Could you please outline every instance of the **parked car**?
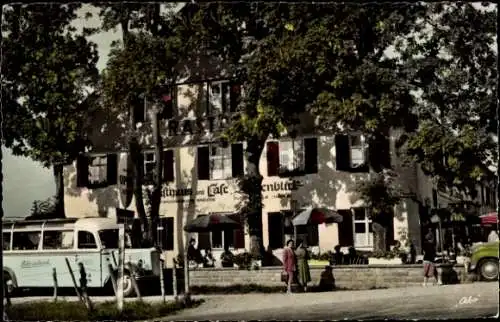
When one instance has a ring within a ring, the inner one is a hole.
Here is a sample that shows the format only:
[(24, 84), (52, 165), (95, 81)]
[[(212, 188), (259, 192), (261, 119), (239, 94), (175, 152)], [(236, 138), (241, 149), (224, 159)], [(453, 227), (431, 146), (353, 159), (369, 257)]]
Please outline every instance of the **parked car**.
[(477, 245), (472, 247), (470, 261), (468, 271), (477, 273), (479, 277), (483, 280), (489, 281), (493, 281), (498, 280), (499, 268), (499, 241), (495, 241)]

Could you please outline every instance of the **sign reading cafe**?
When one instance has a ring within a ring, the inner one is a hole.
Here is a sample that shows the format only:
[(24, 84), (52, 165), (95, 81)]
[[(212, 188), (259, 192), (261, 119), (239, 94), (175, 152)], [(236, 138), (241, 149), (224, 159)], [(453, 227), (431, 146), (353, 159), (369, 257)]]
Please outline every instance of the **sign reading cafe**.
[[(219, 197), (234, 193), (229, 184), (223, 183), (214, 183), (209, 185), (204, 189), (200, 189), (195, 191), (191, 188), (172, 188), (166, 185), (163, 186), (162, 195), (163, 202), (184, 202), (186, 196), (188, 200), (205, 201), (211, 201), (215, 200)], [(284, 193), (297, 190), (303, 184), (298, 180), (289, 180), (285, 181), (278, 181), (270, 183), (266, 183), (262, 185), (262, 192), (267, 193), (271, 192)], [(284, 195), (278, 194), (277, 197), (280, 197)]]

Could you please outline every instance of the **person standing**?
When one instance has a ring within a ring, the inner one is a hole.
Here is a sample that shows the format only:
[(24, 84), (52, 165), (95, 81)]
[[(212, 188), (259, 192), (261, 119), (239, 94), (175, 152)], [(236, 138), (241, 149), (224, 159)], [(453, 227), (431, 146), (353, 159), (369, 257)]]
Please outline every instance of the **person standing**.
[(296, 259), (295, 254), (293, 249), (294, 247), (294, 241), (289, 239), (283, 252), (283, 270), (287, 277), (287, 293), (291, 295), (291, 288), (296, 270)]
[(308, 266), (309, 254), (305, 242), (298, 241), (298, 246), (295, 252), (297, 263), (298, 276), (298, 280), (300, 284), (303, 288), (304, 292), (307, 292), (307, 285), (311, 280), (309, 265)]
[(435, 246), (431, 241), (426, 239), (423, 245), (423, 249), (424, 257), (423, 255), (424, 275), (424, 280), (423, 287), (427, 286), (428, 280), (430, 277), (434, 277), (435, 281), (435, 284), (438, 284), (438, 275), (437, 270), (435, 266), (435, 259), (436, 255)]

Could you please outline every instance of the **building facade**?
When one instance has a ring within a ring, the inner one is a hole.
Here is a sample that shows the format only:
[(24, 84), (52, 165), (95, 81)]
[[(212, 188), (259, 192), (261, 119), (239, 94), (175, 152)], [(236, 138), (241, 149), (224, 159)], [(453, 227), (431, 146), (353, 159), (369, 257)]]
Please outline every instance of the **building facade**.
[[(215, 253), (228, 246), (238, 252), (249, 248), (249, 236), (246, 228), (232, 232), (199, 234), (187, 234), (182, 230), (185, 224), (198, 216), (213, 213), (226, 214), (241, 222), (241, 217), (238, 213), (245, 198), (239, 191), (236, 178), (246, 173), (245, 142), (225, 144), (216, 139), (217, 133), (229, 124), (241, 92), (240, 86), (224, 81), (211, 81), (179, 85), (162, 96), (167, 117), (160, 123), (165, 148), (163, 154), (163, 188), (160, 208), (161, 226), (160, 240), (168, 258), (182, 252), (187, 239), (195, 237), (200, 248), (212, 248)], [(309, 246), (317, 247), (322, 253), (338, 245), (368, 250), (373, 248), (372, 223), (361, 200), (357, 199), (354, 189), (357, 182), (367, 179), (370, 175), (367, 165), (367, 147), (363, 134), (339, 135), (315, 134), (311, 120), (301, 116), (302, 121), (295, 138), (285, 135), (278, 139), (269, 138), (261, 157), (259, 168), (262, 175), (263, 212), (262, 225), (264, 246), (279, 250), (294, 233), (290, 221), (294, 213), (308, 206), (336, 209), (345, 218), (341, 224), (321, 225), (298, 231), (308, 240)], [(97, 122), (93, 138), (94, 148), (65, 169), (65, 204), (67, 217), (102, 216), (116, 216), (118, 209), (136, 210), (129, 179), (131, 171), (119, 115), (113, 121), (107, 124)], [(411, 198), (405, 198), (394, 208), (394, 218), (388, 236), (389, 242), (400, 241), (403, 245), (410, 240), (419, 250), (421, 237), (420, 212), (419, 204), (437, 198), (442, 205), (447, 199), (435, 194), (431, 182), (416, 165), (404, 166), (398, 159), (395, 144), (400, 132), (392, 130), (389, 142), (391, 167), (398, 173), (397, 183)], [(147, 111), (138, 107), (136, 113), (143, 151), (141, 161), (145, 175), (144, 190), (148, 189), (156, 163)]]

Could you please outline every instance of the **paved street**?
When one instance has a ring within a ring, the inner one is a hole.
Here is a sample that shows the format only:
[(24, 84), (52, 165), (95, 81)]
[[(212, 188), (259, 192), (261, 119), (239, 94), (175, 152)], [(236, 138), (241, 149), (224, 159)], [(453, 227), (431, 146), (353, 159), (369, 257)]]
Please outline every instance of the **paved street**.
[(207, 302), (199, 307), (184, 311), (177, 315), (166, 317), (165, 320), (270, 320), (274, 319), (285, 320), (291, 319), (295, 320), (348, 319), (384, 319), (388, 318), (399, 319), (427, 319), (452, 318), (460, 319), (496, 316), (498, 312), (498, 283), (474, 283), (474, 284), (416, 287), (401, 289), (395, 289), (360, 291), (345, 291), (325, 293), (297, 294), (290, 295), (282, 294), (262, 294), (234, 295), (223, 297), (213, 297), (207, 298)]
[[(429, 319), (452, 318), (459, 319), (489, 317), (495, 316), (498, 312), (498, 282), (486, 283), (478, 282), (471, 284), (435, 286), (357, 291), (342, 291), (323, 293), (293, 294), (255, 294), (233, 295), (200, 295), (193, 298), (203, 298), (207, 302), (196, 308), (187, 310), (175, 315), (163, 318), (165, 320), (269, 320), (274, 319), (287, 320), (356, 319), (384, 319), (388, 318), (399, 319)], [(31, 301), (52, 300), (49, 296), (39, 297), (14, 297), (11, 302), (18, 303)], [(114, 297), (106, 296), (92, 296), (93, 302), (114, 301)], [(143, 297), (145, 301), (160, 301), (160, 296)], [(61, 300), (78, 300), (73, 296), (60, 297)], [(166, 300), (172, 300), (171, 296)], [(129, 301), (135, 299), (125, 299)]]

